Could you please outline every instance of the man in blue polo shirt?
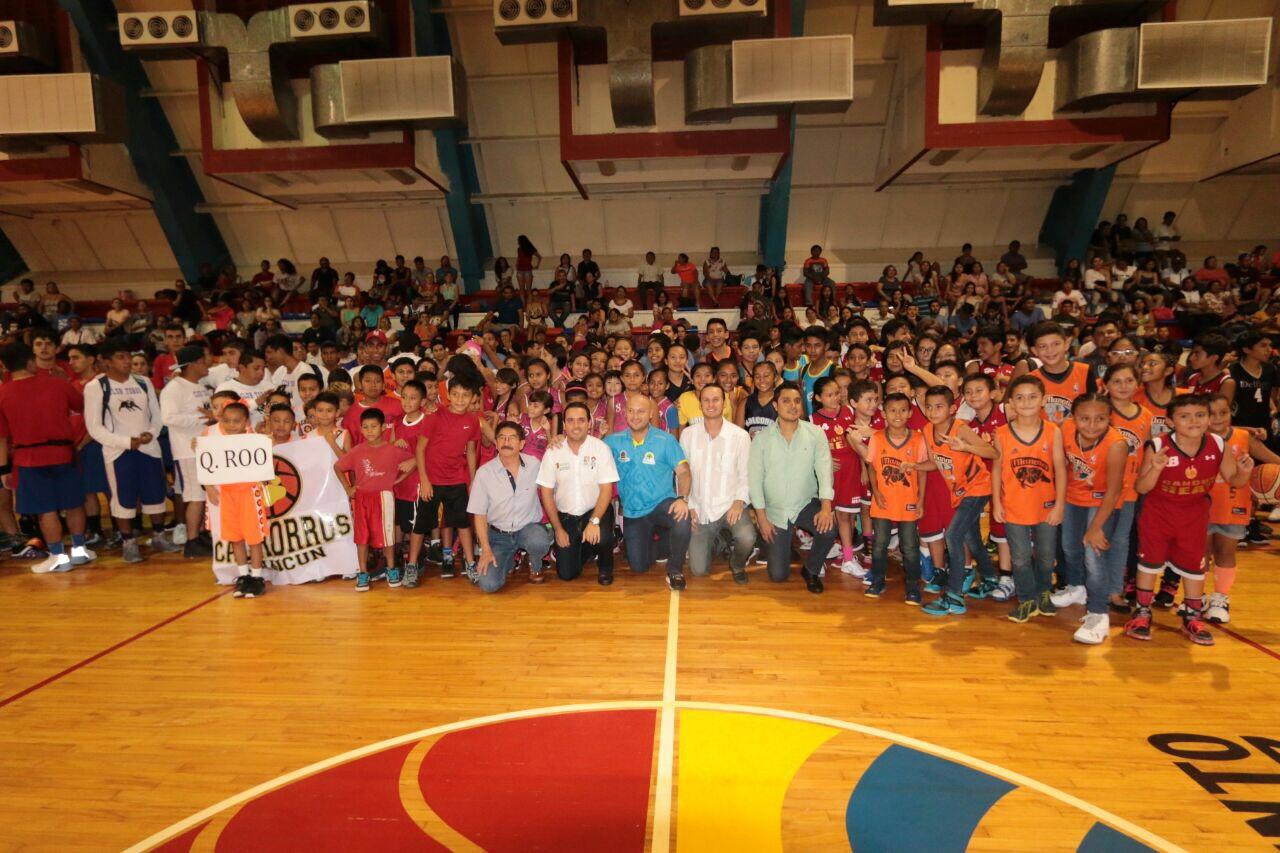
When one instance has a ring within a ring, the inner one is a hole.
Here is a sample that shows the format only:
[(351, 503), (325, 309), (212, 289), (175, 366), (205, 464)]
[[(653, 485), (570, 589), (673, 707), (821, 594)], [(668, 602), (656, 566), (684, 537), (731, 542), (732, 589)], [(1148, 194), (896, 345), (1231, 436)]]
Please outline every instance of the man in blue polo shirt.
[(653, 561), (652, 545), (655, 532), (664, 532), (669, 546), (667, 572), (668, 587), (677, 591), (686, 588), (683, 568), (691, 536), (690, 512), (687, 499), (691, 486), (691, 471), (682, 448), (673, 436), (663, 431), (651, 428), (652, 402), (641, 394), (627, 395), (625, 413), (629, 429), (611, 434), (604, 439), (613, 455), (619, 476), (618, 489), (625, 519), (624, 540), (628, 562), (633, 572), (647, 572)]

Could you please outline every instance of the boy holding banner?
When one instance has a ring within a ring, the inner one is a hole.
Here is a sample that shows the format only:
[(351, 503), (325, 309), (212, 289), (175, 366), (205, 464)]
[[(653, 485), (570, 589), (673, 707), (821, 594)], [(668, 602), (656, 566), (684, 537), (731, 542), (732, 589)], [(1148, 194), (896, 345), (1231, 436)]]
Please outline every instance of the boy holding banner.
[[(268, 520), (268, 506), (265, 488), (260, 481), (217, 485), (209, 485), (205, 487), (210, 505), (219, 507), (219, 529), (212, 532), (216, 538), (230, 545), (232, 556), (239, 568), (234, 594), (236, 598), (254, 598), (265, 594), (265, 582), (262, 575), (263, 559), (263, 543), (266, 539)], [(218, 430), (223, 436), (251, 434), (249, 408), (242, 400), (225, 404), (220, 414)]]

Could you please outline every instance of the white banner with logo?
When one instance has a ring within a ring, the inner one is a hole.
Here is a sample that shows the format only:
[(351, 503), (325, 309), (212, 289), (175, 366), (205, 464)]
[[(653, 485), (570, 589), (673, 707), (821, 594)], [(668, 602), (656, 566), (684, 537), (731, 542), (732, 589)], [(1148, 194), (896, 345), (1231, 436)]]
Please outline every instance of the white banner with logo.
[[(324, 439), (312, 437), (273, 447), (275, 476), (266, 487), (270, 513), (267, 536), (264, 544), (264, 577), (272, 584), (299, 584), (356, 572), (358, 563), (350, 503), (333, 467), (337, 457)], [(219, 541), (215, 534), (213, 567), (217, 583), (232, 584), (238, 573), (229, 544)], [(218, 507), (209, 504), (214, 533), (218, 530)]]

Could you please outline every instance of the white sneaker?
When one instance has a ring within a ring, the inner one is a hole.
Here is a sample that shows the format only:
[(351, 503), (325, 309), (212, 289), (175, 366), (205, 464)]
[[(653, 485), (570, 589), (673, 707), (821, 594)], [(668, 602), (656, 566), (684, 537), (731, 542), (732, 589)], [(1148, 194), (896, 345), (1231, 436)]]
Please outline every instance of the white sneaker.
[(1086, 588), (1082, 585), (1070, 585), (1059, 591), (1051, 594), (1050, 599), (1055, 607), (1060, 608), (1076, 605), (1084, 605), (1087, 599)]
[(1270, 522), (1280, 522), (1280, 505), (1277, 505), (1271, 512), (1268, 516), (1267, 520)]
[(798, 541), (798, 546), (799, 550), (810, 550), (813, 543), (813, 537), (805, 531), (801, 530), (797, 530), (796, 533)]
[(842, 562), (840, 569), (843, 573), (858, 578), (862, 578), (866, 576), (867, 572), (858, 560), (853, 559)]
[(188, 540), (185, 523), (179, 523), (172, 529), (169, 537), (171, 542), (175, 545), (182, 546), (186, 544)]
[(990, 597), (993, 601), (1004, 602), (1009, 600), (1015, 595), (1016, 588), (1011, 575), (1000, 576), (995, 589), (991, 593)]
[(842, 553), (842, 546), (838, 539), (831, 547), (826, 557), (827, 560), (834, 560), (840, 557)]
[(83, 546), (73, 546), (70, 557), (70, 562), (72, 566), (80, 566), (95, 560), (97, 556), (95, 552)]
[(1204, 614), (1205, 618), (1212, 623), (1221, 624), (1229, 623), (1230, 619), (1229, 610), (1229, 596), (1216, 592), (1210, 594)]
[(1082, 624), (1073, 635), (1073, 639), (1077, 642), (1094, 645), (1103, 643), (1109, 636), (1110, 621), (1108, 614), (1088, 614), (1080, 620)]
[(32, 566), (32, 572), (37, 573), (43, 573), (66, 572), (72, 570), (71, 559), (66, 553), (56, 555), (51, 554), (43, 560)]

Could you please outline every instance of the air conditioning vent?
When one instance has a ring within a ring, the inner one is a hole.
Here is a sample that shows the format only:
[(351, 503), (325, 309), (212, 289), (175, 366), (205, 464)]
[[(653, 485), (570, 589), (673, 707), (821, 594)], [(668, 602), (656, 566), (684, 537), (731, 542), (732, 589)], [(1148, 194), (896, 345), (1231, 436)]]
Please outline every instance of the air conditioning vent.
[(545, 35), (547, 27), (562, 26), (578, 22), (578, 0), (494, 0), (494, 25), (499, 34), (508, 33), (508, 37), (521, 38), (512, 28), (536, 27), (538, 32)]
[(142, 15), (125, 13), (118, 15), (119, 38), (121, 45), (127, 49), (138, 48), (168, 48), (188, 46), (194, 47), (199, 44), (199, 31), (198, 16), (188, 9), (184, 10), (150, 12)]
[(13, 30), (8, 25), (0, 25), (0, 51), (11, 49), (15, 42), (15, 38)]
[(331, 1), (326, 3), (295, 4), (290, 6), (290, 35), (294, 38), (328, 38), (357, 35), (373, 35), (372, 18), (376, 10), (371, 0), (349, 0), (338, 2)]
[(1267, 18), (1145, 23), (1139, 29), (1137, 90), (1184, 90), (1214, 87), (1255, 87), (1265, 85), (1268, 77), (1272, 20)]
[(715, 15), (740, 15), (763, 16), (767, 14), (767, 4), (766, 0), (703, 0), (681, 0), (679, 7), (680, 16)]

